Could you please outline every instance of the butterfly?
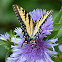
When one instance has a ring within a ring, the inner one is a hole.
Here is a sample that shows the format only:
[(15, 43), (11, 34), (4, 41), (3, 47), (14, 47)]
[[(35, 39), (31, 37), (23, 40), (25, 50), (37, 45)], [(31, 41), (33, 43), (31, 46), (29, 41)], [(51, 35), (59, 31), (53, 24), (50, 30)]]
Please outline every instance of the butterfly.
[(22, 26), (22, 30), (23, 36), (25, 39), (25, 41), (30, 42), (32, 40), (36, 40), (38, 38), (41, 31), (41, 27), (45, 22), (49, 16), (53, 13), (53, 10), (50, 10), (45, 13), (38, 21), (36, 19), (35, 23), (32, 18), (28, 12), (24, 9), (18, 5), (16, 4), (14, 4), (13, 7), (14, 10), (18, 19)]

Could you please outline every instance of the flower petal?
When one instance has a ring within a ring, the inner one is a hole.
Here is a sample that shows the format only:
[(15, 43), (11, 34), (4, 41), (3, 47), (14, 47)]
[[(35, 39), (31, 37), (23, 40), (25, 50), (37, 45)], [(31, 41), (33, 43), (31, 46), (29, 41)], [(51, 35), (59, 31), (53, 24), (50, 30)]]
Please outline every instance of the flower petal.
[(14, 38), (11, 38), (11, 42), (13, 42), (15, 44), (22, 45), (22, 43), (23, 43), (25, 39), (23, 37), (22, 39), (18, 38), (15, 37), (16, 38), (12, 37)]
[(59, 49), (62, 53), (62, 45), (59, 45)]
[(1, 35), (0, 38), (2, 40), (9, 40), (9, 34), (7, 33), (6, 32), (5, 36), (1, 34), (0, 35)]
[(18, 27), (13, 31), (17, 33), (17, 35), (21, 37), (22, 38), (23, 37), (22, 30), (19, 26), (19, 29)]

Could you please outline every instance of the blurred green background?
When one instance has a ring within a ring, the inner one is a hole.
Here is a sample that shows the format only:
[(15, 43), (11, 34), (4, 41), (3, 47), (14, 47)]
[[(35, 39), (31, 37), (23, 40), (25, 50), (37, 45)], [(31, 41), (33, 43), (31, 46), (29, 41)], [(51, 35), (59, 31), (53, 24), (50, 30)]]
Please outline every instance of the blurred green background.
[[(56, 20), (57, 15), (59, 13), (60, 10), (62, 5), (62, 0), (0, 0), (0, 34), (4, 34), (4, 32), (9, 32), (10, 30), (14, 30), (15, 29), (15, 27), (19, 27), (20, 26), (20, 23), (18, 21), (14, 11), (13, 10), (12, 6), (13, 4), (16, 4), (24, 8), (28, 12), (32, 11), (32, 10), (39, 8), (39, 9), (46, 9), (47, 10), (53, 9), (54, 10), (54, 13), (53, 13), (53, 20)], [(7, 52), (7, 50), (2, 45), (0, 45), (0, 62), (6, 62), (4, 61), (5, 60), (5, 56)], [(58, 62), (61, 62), (61, 61), (58, 61)], [(58, 20), (59, 21), (59, 20)], [(62, 29), (62, 28), (61, 29)], [(61, 30), (62, 31), (62, 30)], [(58, 35), (59, 35), (59, 34)], [(56, 61), (55, 62), (56, 62)]]

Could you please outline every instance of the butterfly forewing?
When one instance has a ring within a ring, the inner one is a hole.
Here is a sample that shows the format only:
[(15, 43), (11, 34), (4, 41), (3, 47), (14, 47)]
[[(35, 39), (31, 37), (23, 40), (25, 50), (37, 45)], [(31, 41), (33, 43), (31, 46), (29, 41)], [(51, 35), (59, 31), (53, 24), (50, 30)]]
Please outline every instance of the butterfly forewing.
[(38, 31), (41, 25), (43, 25), (43, 24), (52, 13), (54, 11), (52, 10), (48, 11), (38, 20), (38, 21), (35, 27), (33, 35), (34, 37), (35, 35)]
[(22, 26), (25, 25), (26, 27), (27, 32), (30, 37), (32, 37), (33, 29), (33, 21), (31, 17), (27, 11), (26, 11), (21, 7), (15, 4), (14, 6), (13, 4), (13, 8), (15, 12), (18, 19), (19, 19), (20, 23), (22, 22)]

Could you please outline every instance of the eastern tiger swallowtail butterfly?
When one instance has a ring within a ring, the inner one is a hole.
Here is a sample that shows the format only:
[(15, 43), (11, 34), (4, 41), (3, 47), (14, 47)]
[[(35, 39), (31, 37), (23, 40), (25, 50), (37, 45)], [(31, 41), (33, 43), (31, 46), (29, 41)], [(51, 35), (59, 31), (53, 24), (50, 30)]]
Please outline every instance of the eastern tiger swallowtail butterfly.
[(15, 4), (14, 6), (13, 4), (13, 8), (19, 21), (22, 25), (22, 32), (25, 39), (25, 41), (30, 42), (32, 39), (33, 41), (36, 40), (36, 37), (37, 39), (39, 35), (41, 30), (41, 26), (44, 24), (48, 17), (52, 14), (53, 10), (50, 10), (45, 13), (39, 20), (34, 22), (32, 18), (28, 12), (26, 10), (19, 6)]

